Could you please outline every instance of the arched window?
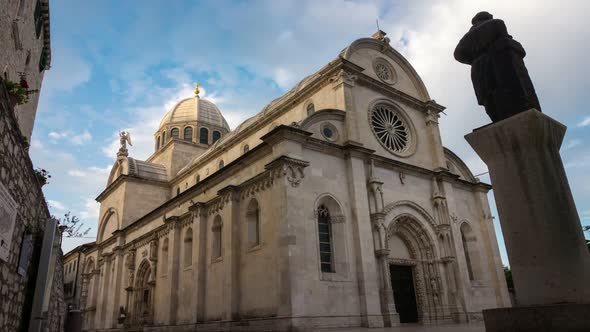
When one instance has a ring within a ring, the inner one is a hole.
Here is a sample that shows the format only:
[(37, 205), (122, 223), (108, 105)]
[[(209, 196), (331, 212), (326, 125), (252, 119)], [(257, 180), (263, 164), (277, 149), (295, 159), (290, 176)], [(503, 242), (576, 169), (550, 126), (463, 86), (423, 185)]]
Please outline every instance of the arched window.
[(477, 239), (471, 227), (468, 223), (464, 222), (460, 227), (463, 246), (467, 268), (470, 280), (480, 280), (482, 271), (480, 267), (479, 254)]
[(168, 266), (168, 254), (169, 242), (168, 238), (165, 238), (163, 242), (162, 249), (161, 265), (160, 269), (161, 271), (161, 275), (165, 275), (167, 274)]
[(199, 183), (200, 181), (200, 175), (197, 174), (196, 176), (195, 183)]
[(184, 239), (184, 258), (183, 263), (184, 261), (184, 268), (192, 265), (193, 242), (193, 233), (192, 228), (189, 227), (186, 231), (186, 233)]
[(165, 145), (166, 141), (166, 133), (164, 130), (162, 133), (162, 146)]
[(244, 154), (248, 152), (249, 150), (249, 146), (247, 143), (245, 146), (244, 144), (243, 151)]
[(157, 139), (156, 149), (159, 149), (160, 148), (161, 140), (160, 136), (158, 136)]
[(221, 133), (218, 131), (213, 131), (212, 138), (213, 143), (214, 143), (220, 139), (221, 137)]
[(213, 223), (212, 230), (212, 259), (216, 259), (221, 257), (222, 255), (222, 221), (220, 216), (218, 215), (215, 219)]
[(173, 128), (171, 131), (171, 138), (176, 139), (180, 138), (179, 137), (179, 129), (177, 128)]
[(186, 127), (184, 130), (184, 140), (191, 141), (192, 141), (193, 129), (192, 127)]
[(176, 195), (179, 195), (180, 193), (180, 187), (177, 187)]
[(332, 238), (332, 234), (330, 216), (329, 210), (323, 205), (320, 205), (317, 210), (318, 221), (319, 247), (320, 256), (321, 272), (334, 272), (333, 257)]
[(312, 115), (315, 111), (315, 107), (313, 103), (309, 103), (306, 108), (307, 114), (308, 116)]
[(247, 210), (246, 215), (248, 235), (248, 247), (251, 248), (261, 245), (260, 236), (260, 212), (259, 205), (256, 199), (252, 199), (249, 204)]
[(222, 160), (220, 160), (218, 165), (219, 167), (218, 168), (220, 169), (224, 167), (224, 161)]
[(209, 132), (208, 129), (203, 127), (204, 128), (200, 128), (199, 137), (199, 143), (204, 144), (208, 144), (209, 140), (208, 139)]

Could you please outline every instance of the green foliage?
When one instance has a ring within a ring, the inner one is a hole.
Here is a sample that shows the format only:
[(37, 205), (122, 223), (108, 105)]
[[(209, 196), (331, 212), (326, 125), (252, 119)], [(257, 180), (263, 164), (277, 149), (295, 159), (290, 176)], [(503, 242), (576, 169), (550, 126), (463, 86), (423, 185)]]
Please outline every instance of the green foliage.
[(510, 267), (506, 266), (504, 268), (505, 277), (507, 285), (507, 286), (509, 289), (513, 289), (514, 287), (513, 281), (512, 274)]
[[(590, 226), (583, 226), (583, 231), (586, 232), (590, 232)], [(586, 239), (587, 247), (590, 252), (590, 240)]]
[(90, 228), (83, 230), (84, 225), (78, 217), (71, 215), (71, 212), (67, 212), (63, 218), (59, 218), (53, 217), (58, 220), (60, 225), (65, 226), (63, 234), (67, 237), (82, 237), (88, 234), (90, 230)]
[(44, 169), (38, 168), (34, 170), (36, 176), (41, 186), (42, 186), (49, 183), (48, 180), (52, 176)]
[(17, 104), (21, 105), (29, 102), (29, 91), (19, 83), (12, 82), (7, 80), (5, 83), (7, 89), (9, 94), (17, 98)]

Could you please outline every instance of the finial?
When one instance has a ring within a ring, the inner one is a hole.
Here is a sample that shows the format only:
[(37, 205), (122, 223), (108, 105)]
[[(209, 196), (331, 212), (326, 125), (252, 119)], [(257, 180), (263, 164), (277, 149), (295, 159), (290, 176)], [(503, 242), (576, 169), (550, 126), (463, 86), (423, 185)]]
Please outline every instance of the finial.
[(199, 97), (200, 89), (198, 89), (202, 86), (201, 85), (200, 83), (197, 83), (194, 90), (194, 93), (196, 97)]

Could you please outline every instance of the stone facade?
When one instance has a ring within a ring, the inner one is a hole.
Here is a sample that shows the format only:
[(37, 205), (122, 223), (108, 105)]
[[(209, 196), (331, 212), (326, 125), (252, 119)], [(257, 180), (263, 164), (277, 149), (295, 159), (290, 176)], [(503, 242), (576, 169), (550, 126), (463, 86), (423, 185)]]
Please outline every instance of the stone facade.
[[(358, 39), (340, 53), (338, 57), (229, 133), (223, 133), (220, 140), (203, 147), (198, 132), (184, 137), (170, 134), (174, 128), (196, 127), (205, 117), (191, 116), (187, 109), (182, 124), (169, 121), (169, 111), (155, 136), (156, 152), (146, 161), (136, 161), (122, 146), (105, 189), (97, 198), (101, 205), (96, 246), (87, 252), (83, 267), (81, 303), (86, 331), (116, 330), (125, 327), (153, 331), (206, 330), (299, 331), (323, 328), (394, 326), (406, 322), (433, 324), (479, 320), (483, 309), (510, 305), (487, 197), (490, 186), (477, 180), (457, 155), (442, 146), (437, 115), (445, 108), (433, 102), (417, 73), (379, 31), (373, 38)], [(185, 145), (183, 157), (174, 158), (170, 151)]]
[(15, 107), (15, 111), (18, 123), (22, 133), (29, 143), (32, 134), (39, 96), (45, 69), (50, 68), (51, 54), (50, 45), (49, 0), (0, 0), (0, 50), (0, 74), (3, 80), (8, 80), (18, 83), (23, 73), (30, 90), (35, 92), (29, 94), (29, 102)]
[[(56, 268), (53, 275), (52, 288), (49, 302), (47, 322), (48, 321), (47, 327), (49, 331), (59, 332), (64, 331), (65, 323), (66, 322), (67, 306), (64, 295), (64, 272), (63, 268)], [(56, 256), (55, 267), (63, 267), (63, 253), (60, 248)]]
[(76, 310), (80, 309), (80, 295), (81, 291), (82, 265), (86, 257), (85, 253), (93, 247), (96, 243), (92, 242), (78, 246), (66, 254), (63, 259), (64, 273), (63, 282), (64, 292), (64, 296), (66, 304), (71, 310)]
[[(50, 216), (45, 200), (28, 154), (28, 145), (22, 135), (10, 104), (7, 92), (1, 79), (0, 81), (0, 182), (7, 188), (18, 206), (15, 227), (9, 252), (8, 262), (0, 261), (0, 331), (20, 331), (23, 323), (28, 324), (37, 273), (42, 235), (45, 230), (45, 222)], [(24, 263), (20, 262), (21, 246), (26, 234), (32, 234), (32, 250), (28, 256), (23, 258)], [(60, 287), (62, 283), (60, 279), (61, 265), (55, 266), (57, 284), (52, 293), (54, 298), (63, 300), (63, 294)], [(50, 318), (59, 317), (64, 317), (65, 313), (61, 307), (54, 307), (53, 311), (48, 313)], [(18, 273), (19, 265), (28, 269), (24, 276)], [(50, 326), (60, 322), (49, 321)]]

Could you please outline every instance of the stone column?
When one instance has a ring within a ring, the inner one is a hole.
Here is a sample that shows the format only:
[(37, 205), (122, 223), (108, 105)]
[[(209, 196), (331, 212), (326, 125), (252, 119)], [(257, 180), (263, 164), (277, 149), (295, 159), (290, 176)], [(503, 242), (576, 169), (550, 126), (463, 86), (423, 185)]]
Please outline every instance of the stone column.
[(444, 295), (443, 299), (453, 320), (457, 322), (465, 321), (465, 314), (461, 304), (459, 291), (457, 285), (456, 275), (457, 267), (457, 260), (455, 248), (453, 245), (454, 241), (451, 223), (451, 219), (446, 195), (445, 182), (441, 180), (440, 184), (437, 178), (433, 176), (432, 183), (432, 198), (434, 217), (437, 224), (436, 228), (436, 232), (439, 237), (439, 243), (441, 250), (442, 271), (445, 277), (446, 281), (442, 288)]
[[(579, 219), (559, 152), (566, 127), (544, 114), (532, 109), (504, 120), (476, 130), (464, 137), (488, 166), (492, 182), (506, 246), (512, 270), (519, 308), (518, 320), (515, 315), (512, 324), (523, 324), (529, 318), (527, 330), (532, 330), (531, 326), (543, 323), (537, 327), (548, 326), (539, 316), (552, 311), (543, 317), (551, 322), (568, 323), (559, 331), (575, 331), (568, 327), (574, 322), (579, 323), (579, 330), (590, 330), (589, 302), (590, 298), (590, 255), (585, 243)], [(496, 320), (499, 310), (509, 314), (518, 312), (507, 308), (484, 311), (488, 332), (506, 328), (506, 316)], [(584, 304), (586, 314), (574, 318), (569, 315), (581, 307), (575, 304)], [(556, 303), (567, 303), (571, 305), (555, 310)], [(532, 306), (546, 306), (541, 308)]]
[(371, 213), (371, 221), (374, 231), (375, 255), (379, 269), (379, 274), (380, 286), (379, 290), (381, 303), (381, 311), (383, 315), (383, 319), (384, 325), (390, 327), (399, 325), (399, 315), (396, 311), (393, 291), (390, 277), (388, 257), (389, 257), (390, 251), (386, 243), (386, 230), (384, 222), (385, 214), (381, 212)]

